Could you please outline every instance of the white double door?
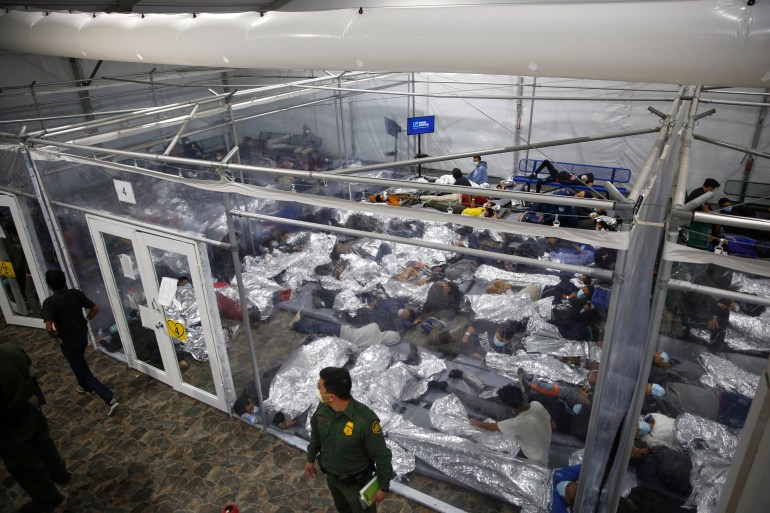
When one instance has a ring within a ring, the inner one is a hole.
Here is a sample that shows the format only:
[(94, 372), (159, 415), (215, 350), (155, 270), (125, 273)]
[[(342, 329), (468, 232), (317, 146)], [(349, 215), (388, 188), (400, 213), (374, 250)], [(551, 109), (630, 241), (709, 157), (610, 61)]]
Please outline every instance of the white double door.
[[(212, 287), (204, 282), (202, 267), (207, 258), (204, 245), (188, 239), (147, 231), (132, 226), (88, 215), (88, 222), (117, 327), (129, 365), (171, 386), (181, 392), (224, 411), (228, 411), (225, 390), (224, 376), (229, 376), (229, 372), (223, 372), (222, 365), (227, 363), (220, 320)], [(176, 286), (177, 280), (189, 278), (190, 286)]]

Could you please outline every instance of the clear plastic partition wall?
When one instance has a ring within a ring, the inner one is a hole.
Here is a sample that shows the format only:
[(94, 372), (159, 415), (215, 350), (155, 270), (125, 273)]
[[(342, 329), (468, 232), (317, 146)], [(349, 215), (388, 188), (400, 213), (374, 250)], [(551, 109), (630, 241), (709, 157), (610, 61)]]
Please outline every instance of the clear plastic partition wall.
[[(641, 418), (628, 414), (635, 388), (658, 360), (673, 365), (684, 360), (705, 370), (691, 386), (731, 407), (729, 413), (700, 417), (723, 425), (737, 439), (752, 379), (721, 360), (750, 373), (766, 360), (764, 306), (733, 295), (710, 302), (714, 288), (767, 296), (762, 273), (748, 265), (711, 269), (713, 251), (703, 262), (664, 252), (664, 261), (676, 261), (655, 354), (648, 343), (649, 319), (656, 319), (653, 280), (674, 172), (674, 159), (659, 159), (662, 145), (653, 149), (638, 205), (607, 200), (594, 188), (583, 198), (560, 192), (535, 195), (506, 171), (499, 188), (459, 189), (442, 168), (468, 164), (469, 154), (432, 163), (399, 163), (414, 147), (400, 129), (416, 102), (386, 93), (409, 90), (404, 74), (327, 76), (296, 79), (304, 84), (228, 95), (216, 88), (209, 99), (198, 97), (171, 118), (145, 112), (99, 126), (74, 127), (86, 140), (64, 132), (35, 139), (28, 165), (40, 182), (40, 191), (22, 183), (30, 177), (19, 171), (9, 176), (9, 186), (43, 201), (77, 282), (101, 304), (114, 306), (115, 316), (101, 315), (94, 327), (101, 348), (154, 376), (304, 448), (319, 369), (327, 365), (346, 366), (354, 376), (354, 395), (374, 408), (382, 420), (399, 477), (415, 489), (438, 494), (434, 479), (536, 512), (567, 501), (554, 485), (579, 481), (576, 466), (588, 454), (581, 485), (585, 504), (599, 503), (600, 483), (622, 481), (622, 494), (638, 504), (661, 486), (644, 470), (657, 460), (648, 442), (650, 459), (632, 463), (636, 481), (624, 481), (617, 437), (633, 423), (649, 441), (658, 413), (700, 434), (686, 435), (671, 448), (690, 457), (693, 478), (677, 471), (666, 478), (691, 485), (709, 480), (718, 486), (688, 497), (684, 485), (663, 496), (670, 505), (697, 504), (699, 511), (721, 491), (713, 472), (727, 472), (729, 459), (720, 446), (700, 443), (718, 428), (684, 416), (695, 399), (671, 406), (679, 393), (651, 379)], [(539, 422), (535, 437), (517, 430), (517, 417)], [(165, 305), (152, 304), (166, 279), (174, 282)], [(762, 265), (762, 239), (755, 235), (749, 260)], [(713, 357), (694, 359), (692, 344), (702, 344)], [(747, 242), (739, 238), (727, 255), (733, 260)], [(157, 332), (154, 309), (169, 327)], [(636, 441), (632, 457), (649, 457)], [(700, 308), (713, 307), (712, 319), (701, 316)], [(676, 154), (673, 142), (662, 154)], [(736, 331), (719, 335), (726, 324)], [(659, 130), (673, 133), (674, 122)], [(371, 91), (352, 91), (360, 83)]]

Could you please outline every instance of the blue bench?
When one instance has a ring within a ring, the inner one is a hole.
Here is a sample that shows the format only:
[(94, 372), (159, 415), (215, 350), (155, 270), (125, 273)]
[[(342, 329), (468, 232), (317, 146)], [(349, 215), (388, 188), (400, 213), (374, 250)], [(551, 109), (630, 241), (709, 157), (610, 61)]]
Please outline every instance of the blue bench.
[[(562, 162), (551, 162), (558, 171), (564, 171), (579, 176), (590, 173), (594, 175), (595, 185), (591, 188), (586, 186), (565, 184), (554, 182), (545, 182), (543, 186), (558, 187), (565, 187), (571, 189), (588, 191), (593, 190), (604, 193), (608, 190), (602, 185), (595, 183), (599, 181), (611, 182), (623, 195), (628, 192), (626, 188), (616, 184), (625, 184), (630, 182), (631, 174), (630, 169), (624, 168)], [(512, 177), (514, 182), (519, 183), (535, 184), (538, 178), (529, 178), (544, 160), (528, 159), (520, 159), (518, 166), (518, 173)], [(543, 177), (547, 176), (547, 170), (543, 170), (539, 176)]]

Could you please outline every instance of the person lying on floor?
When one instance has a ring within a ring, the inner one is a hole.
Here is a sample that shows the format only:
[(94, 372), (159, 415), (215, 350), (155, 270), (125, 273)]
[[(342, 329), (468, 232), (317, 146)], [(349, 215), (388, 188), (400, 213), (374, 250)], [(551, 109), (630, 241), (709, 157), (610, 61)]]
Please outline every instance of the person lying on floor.
[(648, 379), (651, 383), (657, 383), (663, 386), (670, 382), (676, 382), (699, 386), (701, 383), (701, 378), (705, 373), (705, 369), (697, 363), (688, 361), (679, 361), (678, 359), (672, 358), (665, 351), (655, 351), (653, 358), (653, 362)]
[(291, 328), (297, 332), (310, 335), (329, 336), (333, 336), (341, 338), (359, 346), (364, 346), (380, 344), (387, 345), (395, 345), (401, 341), (401, 336), (396, 331), (381, 331), (379, 327), (375, 322), (358, 328), (350, 325), (337, 322), (319, 320), (304, 316), (300, 310), (295, 316), (291, 324)]
[[(565, 171), (559, 171), (550, 161), (545, 159), (532, 174), (528, 175), (528, 178), (536, 178), (536, 192), (541, 192), (542, 185), (546, 183), (558, 183), (566, 185), (580, 185), (593, 186), (595, 178), (592, 173), (587, 173), (579, 175)], [(547, 179), (541, 179), (537, 177), (543, 169), (546, 169), (549, 175)]]
[(414, 262), (410, 262), (402, 273), (397, 274), (393, 276), (394, 280), (401, 282), (412, 281), (417, 285), (422, 285), (443, 279), (446, 265), (437, 265), (429, 267), (422, 263)]
[(346, 315), (348, 322), (355, 327), (360, 328), (369, 324), (373, 323), (377, 324), (381, 331), (386, 331), (402, 332), (411, 328), (418, 322), (419, 318), (417, 311), (415, 309), (408, 306), (401, 300), (394, 298), (374, 298), (369, 301), (368, 306), (357, 309), (353, 312)]
[(556, 326), (561, 336), (569, 340), (584, 341), (596, 341), (601, 329), (601, 324), (605, 317), (605, 312), (591, 303), (590, 299), (593, 292), (593, 286), (587, 286), (590, 292), (580, 297), (576, 296), (566, 300), (562, 300), (552, 308), (551, 318), (548, 322)]
[(446, 310), (455, 312), (459, 311), (461, 305), (465, 295), (459, 289), (457, 283), (441, 280), (433, 283), (429, 289), (426, 301), (423, 306), (423, 314), (430, 314)]
[(707, 387), (695, 386), (683, 383), (669, 383), (664, 386), (654, 383), (648, 383), (645, 392), (647, 398), (641, 412), (645, 414), (659, 411), (670, 417), (675, 417), (683, 412), (703, 417), (733, 428), (743, 428), (753, 399), (738, 393), (725, 391)]
[(529, 402), (521, 390), (519, 386), (509, 384), (498, 390), (498, 397), (502, 403), (512, 408), (517, 415), (512, 418), (497, 422), (485, 422), (474, 418), (470, 418), (471, 425), (490, 431), (500, 432), (505, 436), (515, 438), (521, 448), (519, 456), (523, 457), (543, 466), (547, 466), (552, 432), (550, 416), (545, 408), (537, 401)]
[(630, 464), (635, 468), (637, 477), (642, 483), (656, 491), (665, 493), (667, 497), (671, 494), (676, 494), (681, 505), (689, 497), (692, 491), (692, 486), (690, 482), (690, 477), (692, 469), (692, 461), (688, 454), (663, 445), (652, 446), (637, 438), (631, 451)]
[(519, 344), (513, 344), (514, 337), (517, 332), (523, 332), (526, 328), (526, 321), (515, 321), (511, 320), (501, 323), (485, 319), (476, 319), (466, 327), (461, 338), (461, 353), (478, 360), (483, 360), (485, 353), (493, 352), (511, 355), (517, 350), (524, 348)]

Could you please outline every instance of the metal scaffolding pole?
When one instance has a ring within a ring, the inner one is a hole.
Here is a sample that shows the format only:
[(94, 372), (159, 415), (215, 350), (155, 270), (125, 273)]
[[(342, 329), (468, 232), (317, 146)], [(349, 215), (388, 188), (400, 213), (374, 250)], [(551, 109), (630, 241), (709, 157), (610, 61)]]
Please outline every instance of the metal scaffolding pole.
[[(528, 126), (527, 137), (527, 146), (531, 143), (532, 130), (536, 91), (535, 90), (537, 83), (537, 77), (534, 77), (532, 87), (533, 91), (530, 104), (529, 122)], [(529, 160), (529, 154), (530, 148), (526, 147), (525, 159)], [(514, 163), (514, 173), (517, 169), (518, 163)]]
[(23, 145), (25, 163), (38, 201), (52, 241), (55, 241), (54, 248), (59, 263), (64, 267), (63, 271), (67, 274), (71, 284), (76, 288), (80, 288), (69, 253), (65, 249), (67, 246), (63, 236), (63, 233), (55, 214), (41, 175), (30, 153), (27, 145)]
[(239, 245), (233, 219), (230, 196), (229, 194), (224, 194), (224, 200), (227, 224), (230, 244), (230, 248), (235, 274), (242, 314), (242, 321), (244, 326), (249, 352), (250, 361), (255, 382), (263, 426), (266, 428), (268, 425), (267, 412), (263, 405), (264, 400), (261, 389), (261, 376), (257, 359), (256, 350), (247, 307), (249, 301), (246, 295), (246, 289), (243, 280), (241, 264), (239, 253)]
[(670, 289), (684, 291), (691, 291), (703, 294), (725, 298), (757, 305), (770, 306), (770, 298), (732, 291), (726, 289), (710, 287), (681, 280), (670, 280), (668, 285)]
[[(508, 101), (518, 99), (526, 100), (569, 101), (598, 101), (605, 102), (609, 101), (620, 102), (632, 101), (633, 102), (670, 102), (673, 98), (661, 97), (590, 97), (568, 96), (536, 96), (500, 95), (464, 95), (452, 93), (413, 93), (402, 91), (383, 91), (382, 94), (426, 97), (456, 99), (500, 100), (506, 100)], [(303, 86), (303, 88), (336, 91), (342, 91), (367, 93), (373, 92), (371, 90), (328, 86)], [(536, 83), (536, 77), (533, 86), (534, 87)]]
[(458, 153), (435, 157), (430, 157), (400, 161), (396, 163), (387, 163), (362, 166), (352, 169), (330, 171), (326, 174), (348, 174), (405, 166), (452, 160), (471, 157), (475, 155), (484, 155), (508, 153), (516, 151), (582, 143), (624, 137), (628, 137), (653, 133), (660, 131), (657, 127), (601, 135), (587, 136), (535, 143), (527, 143), (499, 148)]
[(758, 151), (754, 148), (717, 140), (709, 137), (695, 134), (694, 139), (715, 145), (739, 151), (747, 154), (763, 158), (770, 159), (770, 153)]
[[(351, 177), (335, 174), (310, 171), (268, 168), (238, 164), (230, 164), (219, 162), (119, 150), (37, 139), (30, 139), (28, 141), (45, 145), (86, 151), (90, 153), (112, 155), (164, 163), (173, 163), (199, 167), (220, 169), (227, 168), (235, 170), (256, 171), (282, 176), (299, 177), (315, 180), (369, 184), (384, 187), (404, 187), (407, 181), (356, 176)], [(537, 193), (499, 190), (494, 192), (496, 197), (526, 201), (546, 202), (550, 204), (578, 206), (588, 208), (602, 208), (608, 210), (630, 210), (634, 205), (618, 203), (614, 201), (551, 195), (543, 195)], [(455, 186), (420, 183), (419, 188), (427, 190), (454, 193), (461, 191), (470, 191), (474, 189)], [(96, 160), (93, 165), (108, 166), (117, 164)], [(392, 165), (378, 165), (377, 168), (392, 168)], [(132, 171), (131, 166), (124, 166), (126, 171)], [(436, 157), (421, 160), (435, 161)], [(438, 160), (448, 160), (452, 158), (438, 158)], [(92, 161), (88, 158), (76, 157), (85, 160)], [(164, 173), (157, 172), (161, 177)]]
[(688, 119), (683, 133), (679, 169), (678, 169), (676, 186), (673, 203), (674, 208), (683, 205), (685, 200), (687, 182), (689, 177), (690, 163), (690, 155), (692, 146), (693, 132), (698, 105), (698, 100), (700, 95), (701, 87), (697, 86), (690, 105)]
[(227, 213), (246, 218), (296, 226), (304, 228), (360, 237), (377, 239), (390, 242), (406, 244), (425, 248), (464, 254), (477, 257), (489, 258), (530, 265), (530, 266), (584, 274), (603, 279), (611, 279), (613, 272), (595, 267), (588, 267), (562, 263), (554, 261), (546, 261), (494, 252), (438, 243), (416, 239), (333, 226), (298, 220), (281, 218), (262, 214), (251, 213), (237, 210), (231, 210)]

